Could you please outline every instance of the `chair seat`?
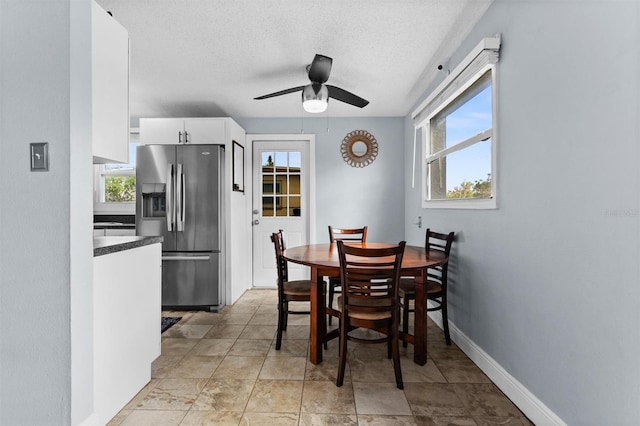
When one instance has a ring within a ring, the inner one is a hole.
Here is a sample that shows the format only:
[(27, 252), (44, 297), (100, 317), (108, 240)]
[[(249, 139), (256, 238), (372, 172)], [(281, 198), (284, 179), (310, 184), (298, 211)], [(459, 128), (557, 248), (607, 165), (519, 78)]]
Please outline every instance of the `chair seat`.
[[(352, 318), (366, 320), (380, 320), (387, 319), (391, 318), (391, 313), (387, 311), (388, 312), (368, 312), (350, 311), (348, 315)], [(370, 307), (383, 306), (382, 304), (376, 303), (375, 299), (371, 299), (361, 305), (365, 307), (370, 306)], [(338, 304), (336, 309), (341, 313), (342, 307), (342, 296), (339, 296), (337, 300), (338, 300)]]
[[(400, 280), (399, 293), (402, 297), (406, 295), (411, 296), (415, 295), (415, 283), (413, 278), (404, 278)], [(442, 288), (441, 284), (435, 281), (431, 280), (427, 280), (426, 285), (426, 290), (427, 294), (436, 294), (442, 292)]]
[(290, 281), (284, 282), (283, 291), (284, 289), (284, 294), (289, 295), (302, 296), (306, 295), (310, 295), (311, 281), (309, 280), (300, 280), (296, 281)]

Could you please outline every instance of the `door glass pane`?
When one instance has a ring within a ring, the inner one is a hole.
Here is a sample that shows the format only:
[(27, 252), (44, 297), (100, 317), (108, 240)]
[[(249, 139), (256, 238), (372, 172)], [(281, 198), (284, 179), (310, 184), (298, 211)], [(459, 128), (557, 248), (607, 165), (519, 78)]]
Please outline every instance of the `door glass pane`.
[(289, 194), (300, 194), (300, 176), (298, 173), (297, 175), (293, 174), (289, 176)]
[(289, 216), (300, 216), (301, 210), (301, 197), (297, 196), (292, 196), (290, 197), (289, 198)]
[(267, 196), (263, 196), (262, 199), (262, 216), (269, 217), (275, 216), (274, 215), (274, 197)]
[(275, 155), (275, 164), (278, 169), (282, 168), (286, 170), (288, 166), (288, 152), (276, 152)]
[(290, 152), (289, 155), (289, 165), (293, 172), (293, 169), (297, 169), (299, 173), (301, 166), (301, 153), (299, 152)]
[(285, 196), (281, 197), (276, 197), (276, 206), (275, 213), (276, 211), (276, 216), (288, 216), (288, 198)]
[(274, 184), (274, 177), (271, 175), (264, 175), (263, 178), (263, 194), (274, 194), (275, 187)]
[(274, 161), (274, 153), (272, 152), (263, 152), (262, 155), (262, 160), (261, 165), (262, 163), (263, 172), (272, 171), (273, 171)]

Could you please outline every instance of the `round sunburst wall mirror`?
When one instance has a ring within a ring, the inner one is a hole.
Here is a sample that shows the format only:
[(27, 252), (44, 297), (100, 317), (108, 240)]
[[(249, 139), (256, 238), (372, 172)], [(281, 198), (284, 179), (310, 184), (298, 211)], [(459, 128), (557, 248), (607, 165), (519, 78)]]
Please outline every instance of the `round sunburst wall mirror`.
[(374, 161), (378, 153), (378, 145), (374, 136), (365, 130), (354, 130), (346, 135), (341, 144), (341, 153), (344, 160), (346, 162), (353, 167), (365, 167)]

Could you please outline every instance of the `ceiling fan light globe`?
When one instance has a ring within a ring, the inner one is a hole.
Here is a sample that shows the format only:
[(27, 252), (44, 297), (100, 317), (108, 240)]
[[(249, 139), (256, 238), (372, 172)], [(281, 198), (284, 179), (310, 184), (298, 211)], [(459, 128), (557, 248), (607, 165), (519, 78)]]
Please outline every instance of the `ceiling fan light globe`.
[(302, 94), (303, 107), (306, 112), (313, 113), (319, 113), (323, 112), (327, 109), (329, 96), (328, 89), (322, 84), (317, 94), (316, 94), (312, 85), (309, 85), (304, 87)]
[(324, 112), (327, 108), (328, 102), (325, 100), (307, 100), (303, 102), (303, 107), (306, 112), (311, 113), (320, 113)]

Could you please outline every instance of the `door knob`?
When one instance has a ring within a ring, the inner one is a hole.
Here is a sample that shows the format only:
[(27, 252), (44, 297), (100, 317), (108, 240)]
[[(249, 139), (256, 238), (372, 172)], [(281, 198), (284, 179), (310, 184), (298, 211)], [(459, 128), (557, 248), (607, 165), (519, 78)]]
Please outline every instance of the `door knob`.
[(255, 215), (259, 214), (259, 210), (257, 209), (255, 209), (251, 212)]
[(259, 223), (260, 223), (258, 219), (256, 219), (253, 221), (253, 225), (259, 225)]

